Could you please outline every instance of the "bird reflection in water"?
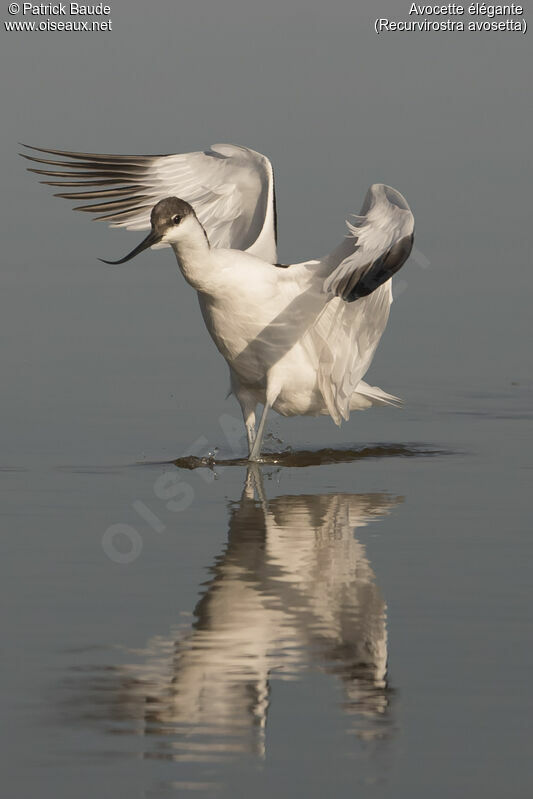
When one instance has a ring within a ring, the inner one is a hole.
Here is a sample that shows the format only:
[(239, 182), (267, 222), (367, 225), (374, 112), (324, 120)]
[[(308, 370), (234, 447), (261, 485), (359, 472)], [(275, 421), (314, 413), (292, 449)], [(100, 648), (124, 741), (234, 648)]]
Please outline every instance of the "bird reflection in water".
[(386, 607), (365, 552), (365, 548), (354, 536), (354, 530), (386, 515), (403, 499), (383, 493), (359, 494), (286, 495), (267, 500), (258, 466), (249, 467), (241, 499), (231, 504), (227, 547), (211, 569), (212, 575), (194, 611), (195, 623), (178, 639), (157, 637), (148, 643), (145, 665), (121, 667), (121, 685), (117, 695), (119, 716), (134, 721), (139, 733), (160, 736), (157, 751), (145, 752), (148, 757), (165, 757), (180, 761), (212, 761), (240, 753), (265, 754), (265, 731), (273, 681), (294, 679), (313, 666), (338, 677), (343, 687), (343, 709), (351, 717), (347, 729), (366, 739), (383, 735), (389, 727), (388, 705)]

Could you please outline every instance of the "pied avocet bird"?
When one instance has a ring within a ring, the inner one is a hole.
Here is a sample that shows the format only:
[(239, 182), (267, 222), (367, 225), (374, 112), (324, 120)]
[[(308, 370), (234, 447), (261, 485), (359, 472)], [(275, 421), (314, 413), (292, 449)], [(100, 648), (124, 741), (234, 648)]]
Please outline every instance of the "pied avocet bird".
[[(49, 168), (29, 170), (53, 179), (42, 181), (48, 185), (84, 189), (55, 195), (69, 199), (99, 201), (76, 207), (116, 226), (139, 231), (151, 227), (150, 233), (131, 253), (112, 264), (122, 264), (151, 246), (172, 246), (184, 278), (197, 292), (204, 321), (216, 345), (230, 367), (231, 389), (241, 406), (248, 439), (250, 461), (259, 459), (266, 418), (270, 407), (283, 416), (329, 414), (337, 424), (349, 418), (350, 411), (399, 402), (397, 398), (362, 381), (387, 322), (392, 298), (390, 277), (406, 262), (413, 244), (414, 218), (402, 194), (382, 183), (370, 186), (359, 215), (347, 223), (348, 235), (328, 256), (287, 266), (277, 263), (276, 210), (273, 170), (267, 157), (247, 148), (221, 143), (203, 152), (156, 156), (103, 155), (36, 148), (29, 149), (65, 159), (53, 160), (27, 155), (23, 157)], [(255, 411), (258, 403), (264, 405), (257, 432)]]

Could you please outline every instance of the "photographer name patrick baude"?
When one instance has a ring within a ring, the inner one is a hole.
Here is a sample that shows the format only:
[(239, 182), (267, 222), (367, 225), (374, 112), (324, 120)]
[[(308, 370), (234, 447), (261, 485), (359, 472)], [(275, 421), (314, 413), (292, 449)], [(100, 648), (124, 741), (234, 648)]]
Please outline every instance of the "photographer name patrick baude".
[(102, 3), (86, 5), (77, 3), (73, 3), (65, 4), (61, 3), (53, 4), (41, 4), (23, 3), (21, 9), (23, 15), (46, 16), (62, 16), (60, 15), (81, 16), (109, 16), (111, 7)]

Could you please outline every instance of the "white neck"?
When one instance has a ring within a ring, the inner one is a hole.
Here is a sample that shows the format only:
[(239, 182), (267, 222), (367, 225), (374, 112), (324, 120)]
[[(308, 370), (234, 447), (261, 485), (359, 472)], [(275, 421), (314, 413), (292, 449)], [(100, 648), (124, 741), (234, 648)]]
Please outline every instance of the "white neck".
[(176, 232), (169, 233), (165, 238), (174, 250), (180, 270), (189, 284), (198, 291), (208, 291), (213, 281), (214, 266), (212, 262), (209, 243), (203, 228), (197, 219), (192, 215), (183, 220)]

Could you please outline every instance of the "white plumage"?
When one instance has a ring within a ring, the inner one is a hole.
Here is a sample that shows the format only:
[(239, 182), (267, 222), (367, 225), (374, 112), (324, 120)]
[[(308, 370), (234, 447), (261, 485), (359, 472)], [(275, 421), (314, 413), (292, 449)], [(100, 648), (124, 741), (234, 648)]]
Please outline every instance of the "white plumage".
[[(277, 262), (275, 190), (272, 167), (267, 157), (243, 147), (218, 144), (203, 152), (158, 156), (115, 156), (35, 149), (64, 159), (60, 161), (25, 155), (28, 160), (62, 169), (30, 169), (54, 180), (43, 183), (84, 190), (57, 194), (68, 199), (99, 201), (76, 207), (114, 225), (136, 230), (152, 228), (148, 238), (119, 264), (150, 246), (172, 246), (185, 279), (197, 290), (204, 319), (212, 338), (229, 365), (232, 389), (241, 405), (252, 459), (259, 457), (266, 416), (270, 407), (285, 416), (329, 414), (338, 425), (352, 410), (399, 402), (395, 397), (363, 381), (385, 327), (392, 299), (390, 278), (407, 260), (412, 246), (414, 222), (409, 206), (400, 193), (380, 183), (370, 187), (359, 215), (348, 226), (348, 235), (336, 249), (322, 258), (282, 267)], [(257, 432), (255, 428), (255, 409), (258, 404), (265, 406)]]

